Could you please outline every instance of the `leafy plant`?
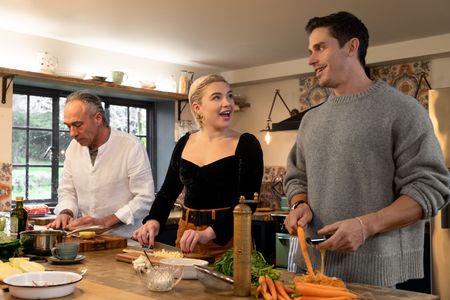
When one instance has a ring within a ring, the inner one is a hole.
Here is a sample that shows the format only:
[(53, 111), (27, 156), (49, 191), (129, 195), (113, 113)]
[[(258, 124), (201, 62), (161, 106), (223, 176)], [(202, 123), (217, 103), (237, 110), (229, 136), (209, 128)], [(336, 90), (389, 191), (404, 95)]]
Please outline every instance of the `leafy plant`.
[[(263, 276), (268, 276), (274, 280), (278, 280), (280, 276), (280, 271), (273, 268), (273, 266), (267, 263), (262, 254), (256, 250), (253, 250), (251, 254), (251, 281), (253, 286), (257, 286), (259, 277), (265, 275)], [(233, 265), (234, 261), (233, 256), (233, 247), (224, 253), (222, 257), (217, 260), (214, 265), (214, 270), (228, 276), (233, 276)]]

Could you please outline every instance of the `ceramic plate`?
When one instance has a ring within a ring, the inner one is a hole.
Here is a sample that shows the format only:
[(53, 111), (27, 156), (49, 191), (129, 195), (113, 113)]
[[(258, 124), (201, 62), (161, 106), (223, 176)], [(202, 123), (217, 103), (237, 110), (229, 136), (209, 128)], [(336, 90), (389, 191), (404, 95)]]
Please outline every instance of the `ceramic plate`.
[(73, 260), (62, 260), (57, 258), (53, 256), (49, 257), (48, 260), (54, 264), (73, 264), (78, 263), (85, 259), (85, 256), (83, 255), (77, 255), (77, 257)]

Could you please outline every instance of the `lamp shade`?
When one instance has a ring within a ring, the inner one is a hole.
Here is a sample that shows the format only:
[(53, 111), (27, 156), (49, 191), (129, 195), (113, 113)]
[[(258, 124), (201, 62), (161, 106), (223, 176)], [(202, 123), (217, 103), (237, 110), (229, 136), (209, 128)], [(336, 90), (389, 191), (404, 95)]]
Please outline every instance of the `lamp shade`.
[(322, 103), (321, 104), (311, 107), (296, 114), (284, 120), (277, 123), (272, 123), (272, 127), (271, 131), (279, 131), (292, 130), (296, 130), (298, 129), (303, 118), (306, 113), (312, 109), (313, 109), (321, 105)]

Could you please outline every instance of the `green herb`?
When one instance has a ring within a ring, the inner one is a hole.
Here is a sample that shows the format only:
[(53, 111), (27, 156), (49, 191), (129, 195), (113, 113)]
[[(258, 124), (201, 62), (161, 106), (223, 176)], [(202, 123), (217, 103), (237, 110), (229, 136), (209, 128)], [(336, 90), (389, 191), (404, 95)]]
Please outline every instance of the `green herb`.
[[(272, 265), (268, 264), (261, 253), (255, 250), (253, 250), (251, 254), (251, 281), (253, 286), (257, 286), (259, 277), (263, 275), (271, 277), (274, 280), (278, 280), (280, 276), (280, 271), (274, 269)], [(228, 276), (233, 276), (233, 249), (231, 248), (224, 253), (222, 257), (217, 260), (214, 265), (214, 270)]]

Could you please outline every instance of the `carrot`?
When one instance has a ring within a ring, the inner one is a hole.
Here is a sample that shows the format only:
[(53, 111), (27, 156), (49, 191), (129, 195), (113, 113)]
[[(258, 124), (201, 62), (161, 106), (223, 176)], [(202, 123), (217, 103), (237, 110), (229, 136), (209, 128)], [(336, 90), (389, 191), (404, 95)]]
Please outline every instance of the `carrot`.
[(261, 285), (259, 285), (256, 290), (255, 296), (257, 300), (259, 299), (259, 296), (261, 293), (262, 288)]
[(295, 293), (295, 290), (287, 286), (283, 285), (286, 292), (289, 294)]
[(325, 297), (327, 298), (322, 297), (306, 296), (303, 296), (299, 297), (299, 300), (347, 300), (350, 298), (342, 296), (334, 297)]
[(353, 293), (348, 290), (344, 290), (337, 288), (324, 288), (324, 286), (320, 285), (310, 286), (312, 285), (305, 285), (301, 282), (297, 282), (296, 285), (296, 291), (304, 296), (325, 297), (340, 297), (340, 296), (349, 298), (350, 299), (354, 299), (358, 297)]
[(300, 226), (298, 226), (297, 229), (297, 233), (299, 242), (301, 249), (302, 254), (304, 258), (307, 268), (307, 272), (310, 274), (314, 274), (312, 264), (309, 256), (305, 238), (304, 229)]
[(278, 293), (279, 298), (282, 299), (286, 300), (290, 300), (290, 298), (285, 289), (283, 284), (279, 281), (275, 280), (274, 283), (275, 286)]
[(273, 300), (271, 295), (270, 294), (267, 289), (267, 284), (265, 276), (260, 276), (258, 281), (261, 287), (261, 293), (264, 299), (267, 300)]
[(329, 285), (325, 285), (312, 283), (304, 282), (297, 282), (294, 284), (300, 284), (308, 287), (315, 288), (320, 288), (334, 290), (349, 291), (347, 288), (343, 287), (337, 287)]
[(269, 276), (265, 276), (266, 282), (272, 296), (272, 298), (273, 300), (277, 300), (277, 291), (273, 281)]

